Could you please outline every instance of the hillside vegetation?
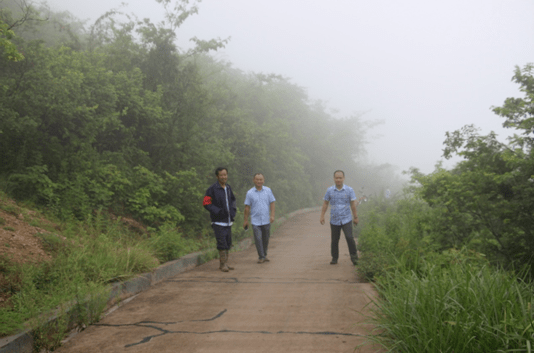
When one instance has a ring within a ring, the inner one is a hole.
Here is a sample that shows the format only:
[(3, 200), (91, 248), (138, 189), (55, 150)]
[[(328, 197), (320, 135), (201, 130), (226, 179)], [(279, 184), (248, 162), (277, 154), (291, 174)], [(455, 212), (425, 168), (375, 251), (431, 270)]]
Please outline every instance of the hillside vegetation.
[[(226, 45), (228, 39), (192, 40), (196, 47), (186, 51), (176, 46), (176, 32), (182, 23), (197, 12), (196, 2), (155, 0), (168, 10), (166, 20), (158, 24), (113, 9), (88, 26), (68, 13), (55, 13), (24, 0), (0, 0), (0, 222), (2, 241), (0, 259), (0, 335), (15, 333), (27, 322), (35, 329), (37, 350), (56, 348), (68, 328), (65, 313), (52, 330), (38, 320), (38, 315), (76, 299), (84, 304), (76, 307), (80, 329), (98, 319), (105, 304), (104, 295), (109, 284), (152, 269), (159, 264), (191, 252), (213, 246), (208, 215), (201, 205), (204, 192), (215, 180), (214, 169), (224, 165), (238, 201), (243, 200), (256, 172), (262, 172), (277, 198), (277, 215), (320, 204), (326, 187), (332, 184), (332, 173), (339, 168), (347, 172), (346, 182), (369, 201), (359, 204), (359, 246), (362, 256), (356, 270), (375, 283), (381, 297), (376, 302), (377, 339), (389, 350), (403, 352), (463, 352), (533, 351), (533, 63), (515, 69), (513, 79), (524, 97), (508, 99), (493, 110), (513, 133), (505, 143), (498, 140), (493, 132), (482, 136), (471, 124), (445, 135), (444, 158), (459, 155), (464, 159), (450, 170), (438, 165), (433, 173), (424, 174), (415, 168), (408, 172), (412, 183), (402, 192), (402, 182), (392, 166), (363, 163), (367, 130), (378, 122), (365, 121), (361, 114), (335, 119), (323, 102), (310, 100), (305, 89), (278, 74), (246, 73), (210, 54)], [(240, 201), (233, 235), (241, 237), (242, 210)], [(17, 250), (31, 244), (35, 252), (24, 254)], [(392, 193), (384, 197), (387, 187)]]
[(524, 96), (520, 98), (507, 98), (502, 106), (493, 108), (494, 112), (504, 118), (504, 126), (516, 130), (506, 143), (499, 142), (494, 133), (480, 135), (475, 127), (470, 125), (447, 135), (444, 152), (446, 159), (457, 153), (464, 159), (449, 171), (439, 164), (433, 173), (425, 175), (414, 169), (410, 172), (413, 182), (404, 195), (389, 199), (375, 198), (360, 206), (359, 247), (363, 255), (357, 268), (361, 274), (376, 282), (380, 297), (374, 319), (380, 334), (374, 337), (390, 351), (397, 352), (534, 352), (533, 267), (534, 244), (533, 231), (534, 212), (533, 195), (533, 63), (521, 68), (517, 66), (513, 77)]
[[(245, 73), (226, 62), (214, 59), (209, 53), (226, 45), (227, 39), (194, 40), (195, 48), (186, 52), (176, 46), (176, 31), (187, 18), (197, 12), (196, 3), (156, 1), (169, 10), (166, 22), (157, 24), (112, 9), (88, 27), (68, 13), (58, 13), (26, 0), (0, 0), (0, 184), (4, 222), (2, 227), (0, 335), (6, 335), (22, 329), (22, 325), (38, 315), (74, 299), (91, 299), (91, 314), (79, 307), (80, 327), (97, 319), (103, 306), (100, 296), (112, 282), (126, 279), (189, 252), (214, 247), (208, 214), (202, 207), (202, 198), (207, 187), (215, 182), (214, 169), (220, 165), (229, 169), (229, 184), (242, 202), (256, 172), (264, 173), (267, 185), (275, 191), (277, 198), (277, 215), (320, 204), (326, 186), (332, 184), (332, 172), (339, 167), (351, 172), (352, 181), (365, 180), (369, 193), (401, 182), (392, 176), (392, 166), (371, 166), (357, 169), (356, 158), (364, 153), (366, 129), (375, 123), (363, 121), (360, 114), (336, 120), (321, 101), (311, 101), (303, 88), (276, 74)], [(51, 338), (44, 329), (37, 331), (37, 346), (50, 349), (57, 346), (67, 323)], [(240, 201), (235, 226), (242, 223), (242, 205)], [(233, 233), (238, 239), (244, 233), (236, 226)], [(30, 323), (37, 330), (44, 324)]]

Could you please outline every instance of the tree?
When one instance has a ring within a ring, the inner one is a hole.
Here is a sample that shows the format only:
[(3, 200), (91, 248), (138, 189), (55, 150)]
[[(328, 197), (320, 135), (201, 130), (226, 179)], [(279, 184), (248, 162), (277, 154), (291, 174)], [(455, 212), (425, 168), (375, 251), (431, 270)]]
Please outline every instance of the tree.
[(11, 41), (15, 35), (15, 31), (11, 30), (9, 25), (0, 19), (0, 50), (3, 51), (3, 55), (8, 61), (12, 61), (16, 62), (24, 59), (24, 56), (17, 49), (16, 45)]
[(522, 69), (516, 67), (513, 80), (520, 85), (520, 90), (525, 93), (524, 98), (507, 98), (502, 107), (493, 107), (494, 112), (505, 118), (504, 127), (514, 128), (522, 132), (522, 136), (512, 135), (508, 144), (500, 143), (493, 132), (487, 135), (479, 135), (475, 126), (469, 125), (452, 133), (446, 133), (444, 157), (450, 158), (454, 153), (465, 158), (449, 172), (439, 166), (435, 172), (427, 176), (413, 171), (413, 180), (421, 183), (420, 194), (432, 207), (444, 210), (441, 220), (450, 236), (442, 239), (444, 247), (456, 246), (455, 239), (462, 244), (469, 244), (483, 252), (494, 262), (508, 268), (519, 268), (527, 263), (533, 273), (533, 206), (533, 64), (528, 64)]

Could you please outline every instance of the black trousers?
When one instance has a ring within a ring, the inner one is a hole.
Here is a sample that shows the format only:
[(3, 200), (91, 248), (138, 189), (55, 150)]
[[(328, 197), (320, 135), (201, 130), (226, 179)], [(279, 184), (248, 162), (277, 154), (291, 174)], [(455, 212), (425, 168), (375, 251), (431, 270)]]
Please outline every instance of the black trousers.
[(348, 246), (350, 255), (355, 258), (357, 254), (356, 244), (354, 239), (352, 235), (352, 223), (350, 222), (343, 225), (335, 225), (331, 224), (331, 254), (333, 259), (338, 260), (339, 256), (339, 242), (342, 229), (343, 230)]
[(231, 227), (229, 226), (222, 226), (214, 224), (212, 224), (212, 227), (214, 231), (217, 244), (217, 249), (220, 250), (228, 250), (231, 248), (232, 244), (231, 231)]

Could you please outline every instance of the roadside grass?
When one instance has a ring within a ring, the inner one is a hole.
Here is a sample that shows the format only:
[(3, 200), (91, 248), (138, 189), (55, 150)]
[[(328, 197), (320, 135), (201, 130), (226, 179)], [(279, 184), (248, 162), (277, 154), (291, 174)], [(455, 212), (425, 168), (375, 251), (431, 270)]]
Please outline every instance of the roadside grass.
[[(527, 283), (515, 275), (501, 270), (497, 270), (481, 262), (466, 261), (442, 263), (434, 259), (424, 259), (417, 270), (400, 262), (376, 280), (376, 287), (380, 298), (373, 300), (373, 321), (379, 334), (372, 336), (373, 340), (379, 343), (389, 352), (533, 352), (534, 325), (533, 318), (533, 282)], [(462, 258), (456, 251), (456, 258)]]
[(357, 272), (363, 277), (374, 283), (379, 296), (371, 301), (372, 316), (370, 320), (375, 325), (376, 331), (369, 339), (383, 346), (388, 352), (534, 352), (534, 293), (533, 280), (529, 275), (529, 264), (525, 270), (506, 271), (490, 263), (485, 255), (471, 249), (473, 244), (461, 244), (458, 249), (444, 249), (440, 243), (440, 239), (429, 226), (434, 220), (432, 210), (421, 201), (409, 198), (401, 200), (372, 200), (359, 210), (361, 224), (358, 228), (360, 257)]
[[(13, 262), (7, 257), (0, 258), (0, 265), (3, 276), (3, 285), (1, 290), (9, 300), (0, 309), (0, 335), (4, 336), (23, 329), (26, 322), (57, 309), (76, 299), (94, 298), (95, 294), (103, 293), (112, 282), (126, 279), (140, 273), (149, 271), (160, 264), (151, 249), (124, 236), (116, 222), (105, 231), (97, 228), (84, 228), (82, 224), (72, 225), (62, 234), (64, 238), (54, 234), (40, 234), (49, 252), (53, 255), (52, 260), (37, 264), (29, 263), (21, 264)], [(95, 306), (103, 308), (107, 299), (101, 299), (105, 303)], [(97, 223), (103, 223), (100, 219)]]
[[(6, 300), (0, 308), (0, 336), (5, 336), (24, 330), (26, 325), (34, 329), (36, 350), (52, 350), (60, 345), (60, 341), (75, 318), (75, 326), (82, 328), (98, 320), (109, 299), (102, 294), (107, 294), (112, 283), (125, 280), (149, 271), (161, 264), (189, 253), (213, 246), (211, 238), (201, 235), (197, 238), (187, 238), (175, 227), (165, 225), (147, 234), (140, 234), (128, 229), (119, 218), (114, 220), (104, 213), (95, 213), (82, 222), (73, 220), (62, 223), (61, 227), (51, 228), (37, 235), (42, 241), (47, 252), (52, 255), (52, 260), (37, 264), (33, 262), (21, 264), (15, 262), (5, 255), (0, 255), (0, 291)], [(52, 329), (43, 318), (55, 313), (58, 319)], [(17, 212), (24, 212), (24, 207), (16, 206)]]
[[(46, 211), (39, 211), (33, 204), (16, 203), (0, 190), (0, 209), (16, 216), (22, 215), (24, 222), (43, 229), (34, 236), (39, 237), (45, 250), (52, 256), (50, 261), (17, 263), (5, 254), (0, 256), (0, 296), (4, 300), (0, 305), (0, 338), (31, 328), (34, 336), (34, 352), (51, 351), (60, 346), (66, 332), (75, 327), (81, 329), (99, 320), (108, 300), (109, 289), (114, 282), (123, 281), (142, 273), (148, 272), (161, 264), (181, 257), (192, 252), (203, 251), (202, 260), (207, 261), (218, 257), (210, 229), (186, 230), (197, 236), (185, 236), (183, 230), (173, 225), (162, 225), (157, 229), (148, 227), (148, 231), (133, 230), (119, 217), (114, 217), (104, 212), (96, 212), (86, 217), (83, 221), (72, 219), (58, 219)], [(237, 242), (249, 236), (239, 227), (242, 223), (238, 216), (233, 229), (233, 237)], [(57, 319), (53, 322), (47, 321), (52, 315)], [(5, 220), (1, 219), (0, 226), (5, 227)]]

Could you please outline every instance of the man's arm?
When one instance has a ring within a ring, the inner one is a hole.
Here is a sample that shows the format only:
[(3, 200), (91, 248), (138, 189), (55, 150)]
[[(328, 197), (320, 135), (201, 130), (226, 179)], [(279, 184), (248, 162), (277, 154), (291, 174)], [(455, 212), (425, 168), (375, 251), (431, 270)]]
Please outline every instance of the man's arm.
[(228, 185), (230, 192), (229, 213), (231, 217), (232, 221), (236, 215), (237, 211), (237, 205), (236, 198), (233, 193), (232, 188), (231, 189)]
[(250, 212), (250, 207), (249, 205), (245, 205), (244, 212), (244, 221), (243, 226), (245, 229), (248, 225), (248, 220)]
[(221, 209), (213, 204), (213, 199), (214, 195), (212, 189), (208, 188), (204, 197), (203, 202), (203, 207), (207, 210), (213, 215), (218, 215), (221, 211)]
[(324, 200), (321, 212), (320, 221), (320, 222), (322, 225), (326, 222), (325, 221), (324, 217), (328, 207), (329, 202), (330, 201)]
[(356, 200), (352, 200), (350, 204), (353, 216), (353, 222), (356, 226), (358, 224), (358, 220), (356, 204)]
[(271, 202), (270, 205), (270, 223), (273, 223), (275, 219), (275, 202)]

